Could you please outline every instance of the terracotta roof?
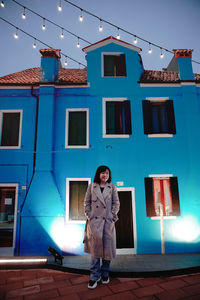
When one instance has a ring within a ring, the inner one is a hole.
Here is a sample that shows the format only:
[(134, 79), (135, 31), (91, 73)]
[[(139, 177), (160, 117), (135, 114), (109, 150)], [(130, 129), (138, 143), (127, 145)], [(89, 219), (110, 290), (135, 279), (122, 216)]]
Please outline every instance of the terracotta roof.
[[(39, 84), (40, 82), (40, 68), (38, 67), (39, 68), (34, 68), (23, 70), (23, 71), (0, 77), (0, 84)], [(87, 82), (87, 70), (85, 69), (60, 69), (59, 74), (59, 83), (62, 84), (66, 83), (67, 84), (86, 84)]]
[[(31, 84), (40, 84), (40, 67), (34, 68), (23, 70), (23, 71), (0, 77), (0, 85), (7, 85), (18, 84), (22, 85)], [(148, 70), (144, 70), (144, 72), (141, 77), (140, 82), (143, 83), (176, 83), (180, 82), (180, 77), (179, 72), (169, 71)], [(66, 84), (70, 85), (77, 84), (87, 84), (87, 69), (60, 69), (59, 74), (59, 84)], [(200, 74), (195, 74), (195, 81), (200, 81)]]
[[(145, 70), (141, 77), (140, 82), (143, 83), (161, 83), (159, 82), (168, 83), (173, 83), (180, 82), (180, 76), (179, 72), (169, 71), (148, 70), (147, 70)], [(194, 74), (195, 78), (196, 81), (200, 81), (200, 74)]]

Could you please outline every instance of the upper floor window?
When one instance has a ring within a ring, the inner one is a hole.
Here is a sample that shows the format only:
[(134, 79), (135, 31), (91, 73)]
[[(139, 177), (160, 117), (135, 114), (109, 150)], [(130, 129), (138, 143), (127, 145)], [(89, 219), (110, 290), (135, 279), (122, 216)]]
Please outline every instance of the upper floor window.
[(21, 146), (21, 134), (22, 114), (22, 110), (1, 110), (0, 113), (0, 148), (20, 148)]
[(89, 136), (89, 130), (88, 109), (80, 108), (77, 109), (67, 109), (66, 112), (66, 140), (65, 144), (66, 148), (88, 148), (89, 144), (89, 139), (88, 134)]
[(162, 203), (163, 215), (166, 216), (180, 216), (180, 206), (179, 201), (178, 184), (177, 177), (149, 177), (145, 179), (146, 204), (147, 212), (147, 216), (149, 217), (160, 216), (160, 207)]
[(113, 99), (107, 98), (109, 99), (105, 98), (103, 100), (103, 136), (106, 137), (128, 137), (130, 136), (128, 135), (132, 133), (131, 122), (131, 114), (130, 101), (125, 99), (119, 98), (111, 98)]
[(125, 54), (109, 54), (109, 53), (103, 55), (103, 74), (106, 78), (106, 76), (113, 77), (117, 77), (122, 76), (122, 77), (126, 76), (126, 67)]
[(143, 103), (143, 113), (144, 129), (144, 133), (147, 134), (175, 134), (176, 132), (175, 122), (174, 111), (173, 102), (172, 100), (160, 101), (154, 101), (144, 100)]

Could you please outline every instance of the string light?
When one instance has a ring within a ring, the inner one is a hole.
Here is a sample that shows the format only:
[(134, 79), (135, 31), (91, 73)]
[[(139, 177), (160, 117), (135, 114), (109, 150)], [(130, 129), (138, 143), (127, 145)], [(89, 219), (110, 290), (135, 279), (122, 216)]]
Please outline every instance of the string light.
[(4, 2), (2, 0), (0, 4), (3, 9), (5, 6)]
[(99, 31), (100, 32), (104, 31), (103, 30), (102, 21), (100, 18)]
[(14, 38), (17, 39), (18, 39), (19, 35), (18, 37), (18, 28), (16, 28), (16, 32), (14, 34)]
[(65, 58), (64, 65), (67, 66), (68, 65), (67, 56), (65, 56)]
[(26, 19), (25, 7), (24, 6), (24, 10), (21, 16), (22, 16), (22, 19)]
[(63, 39), (64, 38), (63, 27), (60, 35), (60, 38)]
[(78, 36), (77, 47), (78, 48), (80, 48), (80, 45), (79, 38)]
[(151, 45), (149, 42), (149, 46), (148, 53), (151, 54), (152, 54), (152, 50)]
[(138, 43), (137, 37), (135, 36), (133, 43), (136, 44)]
[(57, 6), (59, 12), (63, 11), (62, 10), (61, 0), (59, 2), (58, 8)]
[[(53, 25), (61, 29), (61, 30), (63, 29), (64, 30), (71, 35), (77, 38), (78, 36), (72, 32), (68, 30), (62, 26), (61, 26), (54, 22), (49, 19), (48, 19), (34, 11), (26, 6), (25, 8), (32, 13), (44, 20), (47, 21)], [(81, 40), (86, 43), (88, 44), (92, 44), (92, 43), (83, 38), (79, 37), (80, 39)], [(15, 0), (11, 0), (14, 2), (18, 5), (22, 7), (23, 7), (25, 6), (21, 4)], [(44, 31), (46, 27), (47, 26), (44, 26)]]
[[(100, 17), (88, 11), (73, 3), (68, 0), (62, 0), (64, 1), (70, 5), (73, 6), (78, 9), (87, 14), (88, 14), (97, 19), (100, 20)], [(136, 36), (135, 34), (124, 29), (106, 20), (101, 18), (101, 21), (115, 28), (119, 29), (129, 35), (134, 36), (132, 37)], [(137, 39), (149, 44), (149, 43), (153, 46), (164, 50), (169, 53), (174, 54), (171, 50), (164, 48), (157, 44), (151, 42), (141, 37), (137, 36)], [(41, 18), (45, 18), (44, 17), (27, 7), (25, 8)], [(60, 28), (62, 28), (61, 26), (48, 19), (46, 19), (47, 21), (56, 26)], [(11, 0), (14, 2), (18, 5), (22, 7), (24, 7), (25, 6), (21, 4), (15, 0)], [(65, 29), (68, 33), (72, 35), (78, 37), (75, 34), (66, 29)], [(80, 37), (81, 40), (89, 44), (91, 44), (91, 43), (84, 39)], [(1, 7), (4, 7), (4, 3), (2, 0), (0, 3)], [(198, 64), (200, 64), (200, 62), (193, 60), (191, 61)], [(118, 34), (117, 38), (120, 39), (120, 35)]]
[(45, 22), (45, 18), (43, 18), (42, 30), (45, 30), (46, 28)]
[[(52, 47), (46, 43), (30, 34), (22, 29), (17, 27), (12, 23), (1, 17), (0, 16), (0, 20), (4, 21), (5, 22), (11, 26), (15, 28), (16, 28), (16, 33), (17, 35), (16, 35), (18, 38), (18, 33), (17, 33), (18, 29), (20, 31), (29, 37), (35, 40), (36, 40), (42, 44), (46, 47), (52, 49), (54, 48)], [(60, 54), (77, 63), (77, 64), (84, 66), (82, 67), (87, 67), (86, 65), (69, 56), (62, 52), (60, 52)]]
[(81, 8), (81, 13), (79, 17), (79, 21), (82, 22), (83, 22), (83, 10)]
[(119, 41), (120, 38), (119, 29), (118, 27), (118, 32), (116, 37)]
[(32, 45), (34, 49), (37, 47), (36, 43), (36, 39), (34, 39), (34, 41), (33, 45)]
[(160, 47), (161, 51), (160, 58), (163, 59), (164, 58), (163, 49), (161, 48)]

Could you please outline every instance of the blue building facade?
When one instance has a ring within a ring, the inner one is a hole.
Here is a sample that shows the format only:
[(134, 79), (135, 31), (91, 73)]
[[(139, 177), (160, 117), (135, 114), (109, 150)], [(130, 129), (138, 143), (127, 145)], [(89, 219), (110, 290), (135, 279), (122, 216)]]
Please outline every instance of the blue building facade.
[(56, 49), (41, 49), (41, 67), (27, 70), (0, 78), (0, 206), (0, 255), (48, 255), (48, 245), (66, 254), (83, 254), (83, 236), (85, 221), (83, 202), (85, 192), (89, 183), (93, 181), (94, 172), (99, 165), (108, 165), (112, 172), (112, 181), (118, 188), (121, 206), (119, 220), (116, 224), (117, 234), (117, 253), (132, 254), (161, 253), (162, 249), (167, 253), (200, 252), (200, 209), (199, 172), (200, 160), (199, 156), (200, 140), (199, 124), (200, 112), (200, 75), (193, 74), (191, 62), (192, 50), (174, 49), (179, 71), (161, 71), (145, 70), (140, 55), (141, 49), (125, 42), (110, 37), (83, 49), (87, 59), (87, 70), (63, 69), (59, 68), (60, 52)]

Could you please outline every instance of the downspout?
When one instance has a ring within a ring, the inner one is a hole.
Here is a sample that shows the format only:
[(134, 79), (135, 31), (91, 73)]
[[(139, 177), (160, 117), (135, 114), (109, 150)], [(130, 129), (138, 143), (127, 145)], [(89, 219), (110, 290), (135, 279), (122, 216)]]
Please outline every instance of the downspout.
[(18, 252), (18, 256), (20, 256), (20, 248), (21, 230), (21, 214), (27, 197), (30, 187), (32, 183), (33, 178), (35, 173), (36, 157), (37, 139), (38, 121), (39, 102), (39, 96), (34, 94), (33, 91), (33, 84), (31, 87), (31, 96), (36, 98), (36, 111), (35, 128), (35, 133), (34, 146), (34, 150), (33, 167), (33, 172), (29, 186), (27, 190), (27, 192), (24, 200), (20, 208), (20, 218), (19, 231), (19, 235)]

